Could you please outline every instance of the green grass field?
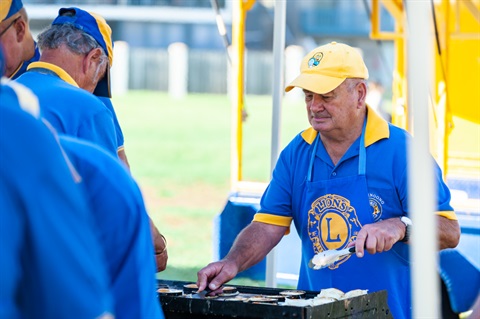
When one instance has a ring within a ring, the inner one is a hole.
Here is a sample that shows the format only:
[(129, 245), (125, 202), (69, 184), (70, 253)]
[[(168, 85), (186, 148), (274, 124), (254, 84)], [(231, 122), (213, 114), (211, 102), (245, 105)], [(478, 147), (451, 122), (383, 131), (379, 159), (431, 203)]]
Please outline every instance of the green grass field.
[[(125, 148), (131, 167), (132, 173), (142, 189), (149, 214), (159, 229), (168, 238), (169, 258), (167, 270), (158, 274), (158, 278), (172, 280), (195, 281), (197, 271), (212, 261), (213, 252), (212, 239), (212, 224), (214, 217), (224, 209), (230, 189), (231, 105), (229, 97), (222, 95), (190, 95), (181, 100), (171, 100), (166, 93), (141, 91), (134, 91), (113, 100), (125, 137)], [(270, 159), (272, 104), (271, 98), (266, 96), (247, 96), (244, 103), (249, 116), (243, 126), (243, 180), (250, 181), (268, 182), (270, 171)], [(292, 101), (286, 99), (282, 109), (281, 136), (282, 146), (286, 145), (297, 133), (309, 126), (302, 100)], [(262, 283), (242, 279), (233, 281), (238, 284), (253, 285)]]

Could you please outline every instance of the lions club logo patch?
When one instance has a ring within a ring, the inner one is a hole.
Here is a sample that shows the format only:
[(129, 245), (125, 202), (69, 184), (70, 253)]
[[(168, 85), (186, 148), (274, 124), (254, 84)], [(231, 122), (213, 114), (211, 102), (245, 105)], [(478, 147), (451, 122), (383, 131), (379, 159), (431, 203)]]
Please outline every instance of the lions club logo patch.
[(323, 53), (319, 52), (317, 53), (315, 53), (313, 57), (311, 57), (308, 61), (308, 67), (311, 68), (319, 65), (319, 64), (323, 57)]
[[(330, 249), (342, 249), (346, 247), (348, 243), (354, 241), (359, 231), (362, 227), (360, 223), (354, 207), (350, 205), (350, 201), (342, 196), (332, 194), (328, 194), (320, 197), (312, 203), (311, 208), (308, 213), (308, 232), (310, 240), (312, 241), (315, 254)], [(333, 264), (328, 268), (333, 269), (338, 268), (340, 264), (346, 261), (351, 256), (346, 256)]]

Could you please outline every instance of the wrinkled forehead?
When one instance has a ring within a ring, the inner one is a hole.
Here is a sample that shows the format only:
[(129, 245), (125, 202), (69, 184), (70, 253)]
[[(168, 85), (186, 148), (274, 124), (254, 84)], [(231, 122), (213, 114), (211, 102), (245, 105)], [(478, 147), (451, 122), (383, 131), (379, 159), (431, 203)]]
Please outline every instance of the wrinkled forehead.
[(339, 91), (348, 84), (350, 79), (345, 79), (342, 83), (332, 90), (328, 92), (320, 94), (313, 91), (311, 91), (307, 89), (302, 89), (302, 91), (306, 94), (312, 94), (327, 95), (335, 93)]

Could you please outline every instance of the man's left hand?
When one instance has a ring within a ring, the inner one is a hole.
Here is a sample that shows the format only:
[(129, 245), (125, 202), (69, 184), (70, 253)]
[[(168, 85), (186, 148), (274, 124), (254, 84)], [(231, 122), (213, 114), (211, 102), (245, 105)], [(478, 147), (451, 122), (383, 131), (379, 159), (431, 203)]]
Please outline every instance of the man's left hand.
[(364, 257), (364, 250), (371, 254), (379, 253), (390, 250), (395, 243), (403, 239), (405, 234), (405, 226), (401, 220), (397, 217), (380, 221), (376, 223), (364, 225), (358, 234), (355, 244), (357, 257)]

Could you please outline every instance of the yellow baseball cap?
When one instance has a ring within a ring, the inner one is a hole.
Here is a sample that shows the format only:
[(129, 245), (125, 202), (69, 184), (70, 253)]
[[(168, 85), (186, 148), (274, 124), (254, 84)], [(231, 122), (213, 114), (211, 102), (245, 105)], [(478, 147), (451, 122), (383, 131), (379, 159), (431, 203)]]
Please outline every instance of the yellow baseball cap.
[(23, 4), (21, 0), (0, 0), (0, 22), (2, 22), (6, 20), (23, 8)]
[(286, 93), (295, 87), (297, 87), (319, 94), (324, 94), (330, 92), (336, 88), (347, 78), (357, 78), (368, 79), (368, 70), (359, 51), (352, 47), (345, 44), (334, 42), (318, 47), (311, 51), (303, 58), (300, 69), (300, 74), (285, 88)]

